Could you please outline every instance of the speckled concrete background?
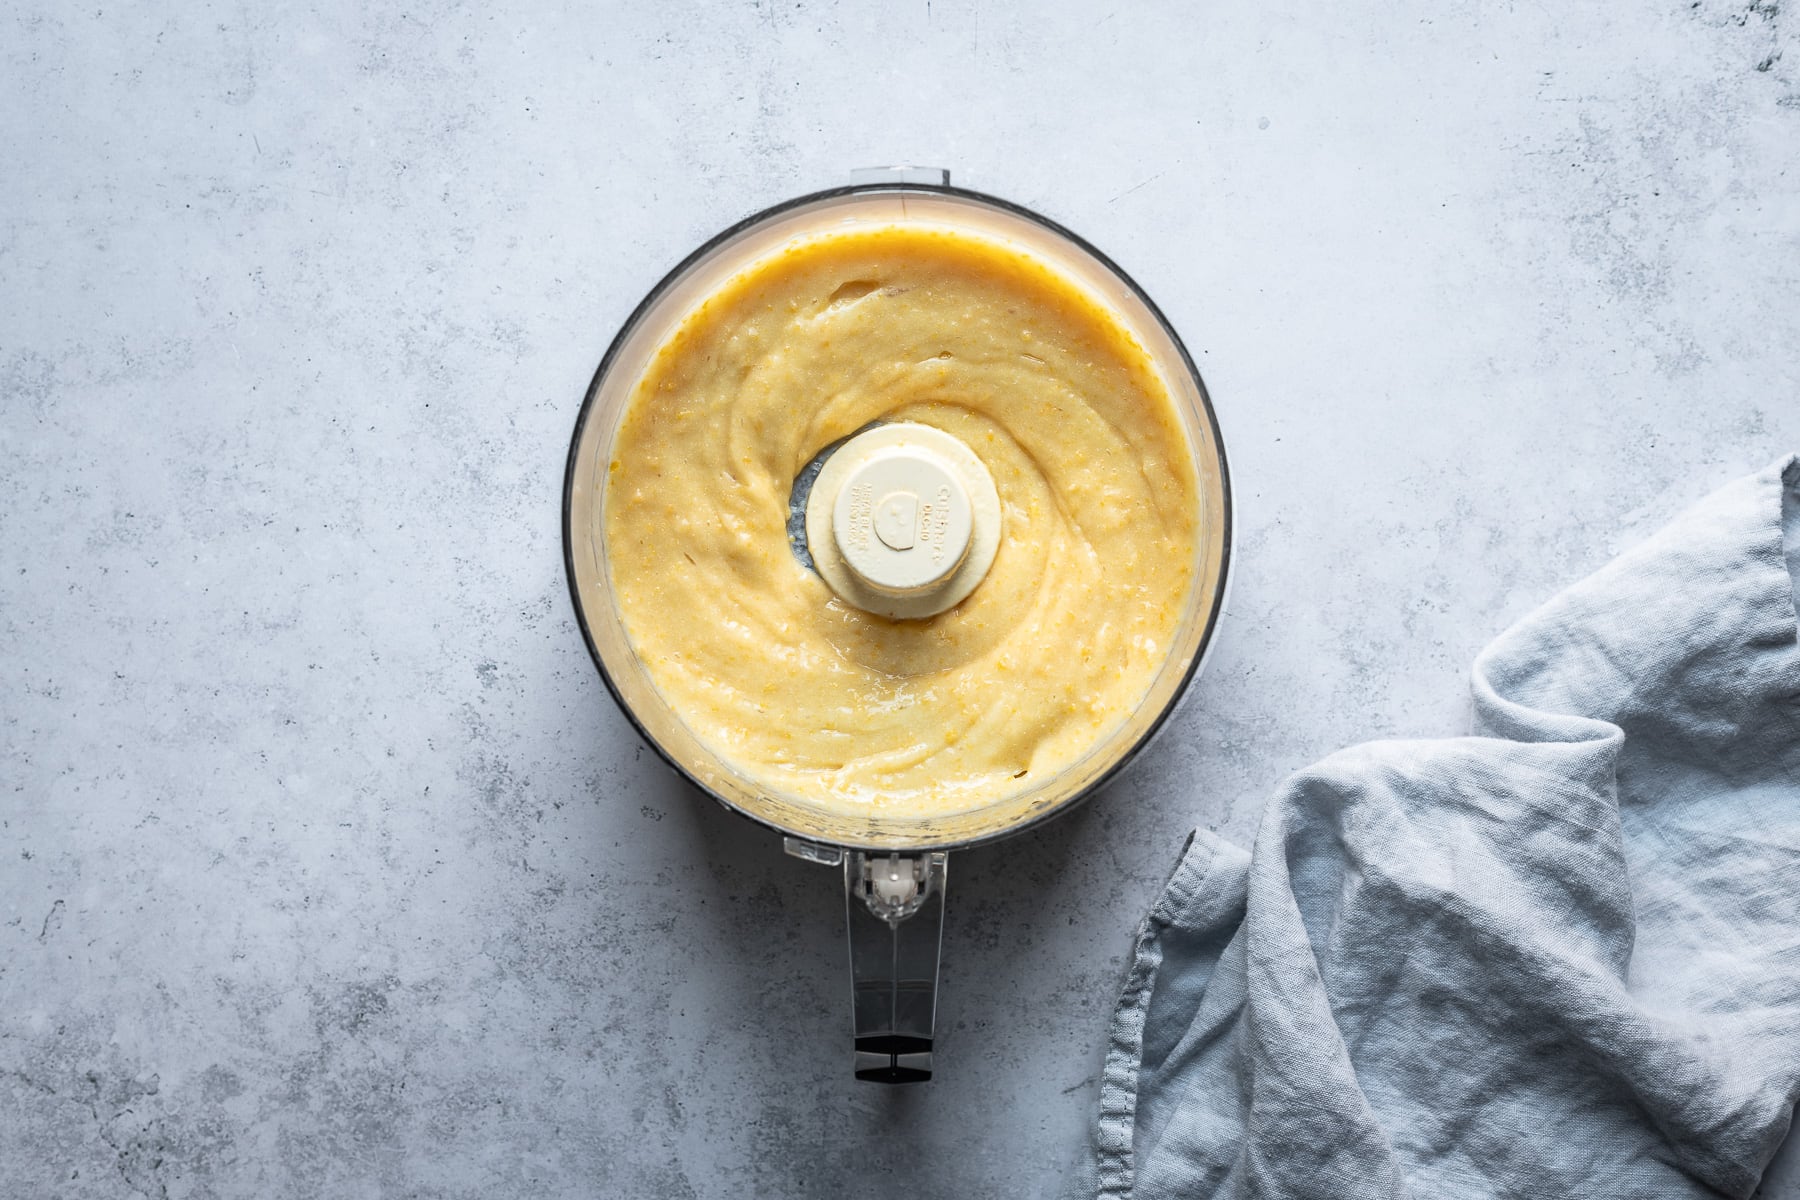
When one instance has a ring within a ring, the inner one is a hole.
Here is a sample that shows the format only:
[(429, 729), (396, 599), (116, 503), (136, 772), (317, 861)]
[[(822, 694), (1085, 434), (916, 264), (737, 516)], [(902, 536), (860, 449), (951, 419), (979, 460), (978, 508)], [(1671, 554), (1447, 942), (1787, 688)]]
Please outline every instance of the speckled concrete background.
[[(0, 1191), (10, 1197), (1032, 1197), (1052, 1188), (1084, 1123), (1105, 1015), (1134, 923), (1195, 823), (1247, 838), (1271, 784), (1322, 752), (1370, 736), (1459, 732), (1467, 662), (1501, 626), (1716, 484), (1800, 446), (1800, 21), (1773, 1), (1601, 5), (1433, 3), (1112, 8), (1085, 3), (507, 7), (422, 1), (410, 7), (9, 5), (0, 27)], [(953, 859), (939, 1079), (916, 1091), (853, 1084), (835, 882), (673, 782), (610, 705), (573, 625), (558, 557), (559, 471), (580, 394), (614, 327), (655, 279), (701, 238), (758, 207), (885, 160), (936, 163), (1083, 231), (1138, 276), (1186, 333), (1218, 400), (1239, 479), (1241, 572), (1216, 658), (1176, 729), (1107, 796), (1041, 833)], [(1764, 1194), (1800, 1198), (1800, 1166), (1777, 1169)]]

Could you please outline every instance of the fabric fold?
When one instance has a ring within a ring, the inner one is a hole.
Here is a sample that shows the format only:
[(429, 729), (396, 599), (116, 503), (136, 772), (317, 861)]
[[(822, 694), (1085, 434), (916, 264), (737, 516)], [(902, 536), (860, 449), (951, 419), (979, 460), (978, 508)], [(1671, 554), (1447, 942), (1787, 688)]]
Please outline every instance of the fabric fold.
[(1139, 932), (1108, 1041), (1093, 1147), (1070, 1194), (1107, 1197), (1749, 1196), (1786, 1131), (1800, 1087), (1800, 666), (1793, 567), (1800, 562), (1800, 463), (1791, 458), (1725, 488), (1500, 635), (1475, 661), (1471, 737), (1373, 743), (1341, 752), (1292, 777), (1270, 801), (1250, 855), (1204, 831), (1195, 834)]

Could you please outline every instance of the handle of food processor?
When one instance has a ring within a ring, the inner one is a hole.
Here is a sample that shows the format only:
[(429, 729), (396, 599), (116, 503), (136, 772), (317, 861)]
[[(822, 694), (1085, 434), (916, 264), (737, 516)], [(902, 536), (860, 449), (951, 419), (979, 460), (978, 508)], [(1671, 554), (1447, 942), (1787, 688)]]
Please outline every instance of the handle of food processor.
[(871, 854), (787, 837), (783, 847), (789, 855), (826, 866), (842, 865), (845, 883), (846, 925), (852, 977), (852, 1006), (856, 1078), (890, 1084), (923, 1081), (931, 1077), (937, 984), (947, 863), (947, 852)]
[(845, 858), (846, 925), (852, 977), (852, 1004), (855, 1045), (855, 1075), (857, 1079), (890, 1084), (925, 1081), (931, 1077), (935, 1013), (947, 861), (947, 853), (870, 855), (851, 851)]

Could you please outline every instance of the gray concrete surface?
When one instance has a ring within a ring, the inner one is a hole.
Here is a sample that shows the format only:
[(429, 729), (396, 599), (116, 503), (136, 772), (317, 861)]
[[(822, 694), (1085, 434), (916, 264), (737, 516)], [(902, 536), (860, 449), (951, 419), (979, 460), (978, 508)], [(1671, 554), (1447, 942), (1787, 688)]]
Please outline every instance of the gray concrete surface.
[[(0, 16), (0, 1192), (13, 1197), (1029, 1197), (1052, 1189), (1084, 1124), (1105, 1015), (1134, 923), (1194, 824), (1250, 836), (1261, 799), (1284, 773), (1350, 741), (1462, 730), (1466, 665), (1500, 627), (1712, 487), (1800, 445), (1800, 17), (1772, 0), (1628, 5), (1395, 3), (1128, 6), (958, 3), (545, 6), (26, 3)], [(760, 206), (887, 160), (938, 163), (1085, 233), (1137, 275), (1185, 333), (1218, 400), (1239, 481), (1241, 570), (1216, 657), (1174, 732), (1096, 804), (1038, 833), (952, 860), (939, 1079), (911, 1092), (855, 1085), (847, 1076), (845, 974), (834, 880), (677, 785), (611, 707), (574, 627), (559, 563), (558, 495), (566, 437), (594, 362), (635, 300), (698, 240)], [(1774, 1171), (1763, 1195), (1800, 1198), (1798, 1163)]]

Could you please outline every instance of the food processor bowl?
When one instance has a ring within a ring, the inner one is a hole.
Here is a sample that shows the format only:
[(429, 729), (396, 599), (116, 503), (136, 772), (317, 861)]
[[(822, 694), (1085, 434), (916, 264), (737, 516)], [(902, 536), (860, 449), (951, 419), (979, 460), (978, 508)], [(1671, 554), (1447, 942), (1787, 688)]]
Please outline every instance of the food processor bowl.
[[(567, 465), (564, 500), (564, 550), (572, 599), (585, 640), (614, 699), (640, 733), (674, 769), (727, 808), (784, 835), (789, 854), (844, 868), (853, 977), (858, 1076), (890, 1083), (928, 1078), (947, 852), (1018, 833), (1081, 802), (1125, 766), (1168, 720), (1203, 661), (1224, 603), (1232, 548), (1232, 505), (1226, 457), (1215, 414), (1198, 371), (1171, 326), (1145, 293), (1106, 257), (1071, 232), (1017, 204), (949, 185), (948, 172), (894, 169), (872, 179), (795, 198), (752, 216), (711, 238), (666, 276), (638, 305), (604, 355), (577, 418)], [(746, 268), (794, 240), (835, 230), (913, 224), (946, 227), (1010, 244), (1053, 268), (1106, 305), (1139, 342), (1165, 383), (1192, 457), (1200, 510), (1188, 598), (1161, 666), (1133, 714), (1062, 772), (976, 809), (930, 815), (827, 807), (755, 782), (697, 737), (659, 693), (629, 639), (611, 586), (602, 516), (616, 436), (636, 386), (661, 345), (700, 302)]]

